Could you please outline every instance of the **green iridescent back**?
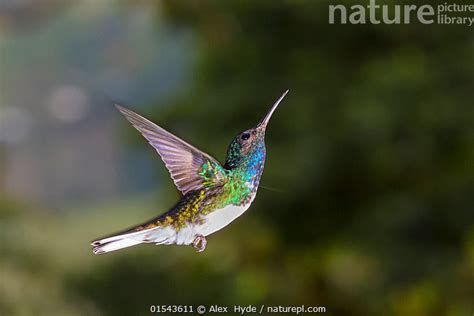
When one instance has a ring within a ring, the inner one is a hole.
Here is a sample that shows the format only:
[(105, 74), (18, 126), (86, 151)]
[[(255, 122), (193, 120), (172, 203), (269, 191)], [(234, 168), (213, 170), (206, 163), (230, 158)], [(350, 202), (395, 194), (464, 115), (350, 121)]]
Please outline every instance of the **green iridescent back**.
[[(203, 178), (204, 188), (187, 193), (170, 211), (139, 227), (135, 230), (149, 229), (158, 226), (164, 227), (171, 225), (178, 230), (190, 222), (198, 222), (202, 220), (202, 215), (206, 215), (224, 207), (228, 205), (232, 205), (241, 206), (251, 202), (257, 191), (260, 179), (263, 172), (266, 153), (264, 139), (264, 131), (256, 129), (250, 129), (238, 135), (231, 143), (228, 148), (226, 160), (224, 167), (213, 161), (208, 161), (202, 164), (199, 174)], [(221, 177), (221, 185), (215, 185), (215, 181), (216, 177)]]

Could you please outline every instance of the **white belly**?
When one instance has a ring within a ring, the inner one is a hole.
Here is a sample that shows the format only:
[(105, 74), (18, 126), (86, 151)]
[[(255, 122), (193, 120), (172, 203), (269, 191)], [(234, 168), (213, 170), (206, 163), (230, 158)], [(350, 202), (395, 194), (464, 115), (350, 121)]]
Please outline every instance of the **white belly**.
[(221, 229), (229, 224), (246, 211), (252, 203), (247, 204), (242, 206), (229, 205), (223, 208), (215, 210), (211, 213), (203, 217), (204, 223), (198, 226), (195, 226), (195, 230), (196, 234), (200, 234), (204, 236), (207, 236)]
[(166, 244), (191, 245), (197, 235), (207, 236), (225, 227), (246, 211), (252, 203), (247, 204), (242, 206), (229, 205), (223, 208), (216, 210), (209, 214), (202, 217), (203, 223), (199, 225), (193, 224), (186, 225), (177, 231), (170, 226), (163, 228), (155, 228), (151, 229), (147, 232), (143, 232), (137, 233), (142, 241), (144, 238), (151, 242), (158, 244)]

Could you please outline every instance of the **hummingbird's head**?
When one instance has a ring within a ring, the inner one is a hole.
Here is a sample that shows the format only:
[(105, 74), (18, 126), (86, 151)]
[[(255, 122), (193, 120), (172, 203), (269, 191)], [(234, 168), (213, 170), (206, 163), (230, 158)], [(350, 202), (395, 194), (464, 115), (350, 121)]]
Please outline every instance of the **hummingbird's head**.
[(226, 159), (225, 168), (231, 169), (249, 161), (264, 161), (265, 157), (265, 133), (267, 125), (272, 115), (282, 100), (288, 92), (288, 89), (274, 104), (270, 110), (265, 116), (257, 125), (256, 127), (246, 130), (236, 136), (229, 146)]

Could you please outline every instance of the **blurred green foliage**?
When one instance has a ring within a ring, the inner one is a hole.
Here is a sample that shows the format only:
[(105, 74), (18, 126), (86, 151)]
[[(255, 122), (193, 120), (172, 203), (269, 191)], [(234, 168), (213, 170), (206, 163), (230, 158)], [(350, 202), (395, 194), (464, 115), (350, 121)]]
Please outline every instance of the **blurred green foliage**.
[[(30, 213), (28, 205), (11, 212), (10, 204), (2, 203), (2, 210), (9, 211), (2, 221), (2, 239), (0, 315), (146, 315), (151, 304), (241, 304), (326, 306), (328, 315), (471, 315), (474, 310), (474, 146), (473, 111), (474, 88), (473, 32), (467, 26), (409, 25), (328, 25), (327, 11), (331, 1), (170, 1), (161, 3), (159, 13), (176, 28), (177, 36), (190, 31), (195, 35), (194, 78), (172, 105), (161, 107), (158, 99), (148, 117), (223, 161), (226, 146), (234, 135), (256, 123), (276, 98), (288, 87), (291, 91), (273, 117), (267, 135), (267, 160), (262, 185), (276, 190), (261, 189), (250, 211), (227, 228), (209, 238), (208, 250), (198, 256), (191, 248), (142, 246), (102, 256), (91, 256), (88, 240), (155, 215), (154, 210), (166, 210), (168, 204), (157, 202), (155, 197), (135, 197), (88, 209), (75, 208), (66, 214)], [(170, 202), (176, 197), (171, 182), (162, 199)], [(145, 146), (145, 142), (137, 136), (133, 139)], [(124, 123), (130, 134), (136, 133)]]

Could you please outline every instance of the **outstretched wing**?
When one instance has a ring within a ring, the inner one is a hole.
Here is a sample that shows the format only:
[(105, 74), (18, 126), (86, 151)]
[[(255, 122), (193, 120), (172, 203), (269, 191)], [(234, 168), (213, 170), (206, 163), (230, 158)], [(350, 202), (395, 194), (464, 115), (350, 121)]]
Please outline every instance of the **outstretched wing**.
[(141, 116), (130, 110), (120, 106), (116, 105), (118, 109), (147, 140), (154, 147), (161, 157), (170, 173), (173, 180), (179, 191), (184, 195), (190, 191), (196, 190), (218, 184), (223, 182), (225, 178), (225, 170), (216, 159), (192, 146), (174, 135)]

